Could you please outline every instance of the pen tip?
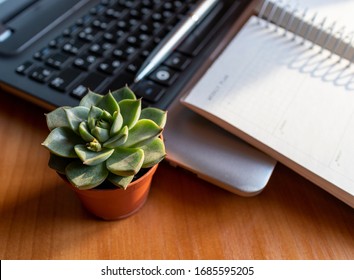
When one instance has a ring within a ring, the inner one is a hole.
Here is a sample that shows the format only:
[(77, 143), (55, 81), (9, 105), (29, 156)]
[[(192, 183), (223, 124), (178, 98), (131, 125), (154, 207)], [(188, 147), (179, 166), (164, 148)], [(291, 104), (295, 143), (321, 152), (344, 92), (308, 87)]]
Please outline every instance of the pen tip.
[(138, 83), (140, 81), (144, 78), (144, 74), (140, 71), (139, 70), (134, 79), (134, 83)]

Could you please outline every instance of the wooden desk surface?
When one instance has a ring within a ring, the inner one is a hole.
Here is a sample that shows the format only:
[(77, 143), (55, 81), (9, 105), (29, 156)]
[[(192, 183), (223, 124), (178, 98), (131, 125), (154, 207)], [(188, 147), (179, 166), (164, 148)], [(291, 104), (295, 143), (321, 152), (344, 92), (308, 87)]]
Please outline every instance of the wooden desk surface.
[(47, 135), (44, 110), (11, 96), (2, 96), (0, 107), (1, 160), (0, 165), (0, 259), (7, 259), (354, 259), (354, 210), (285, 167), (278, 164), (267, 188), (258, 196), (251, 198), (243, 198), (229, 193), (197, 178), (184, 170), (171, 167), (168, 163), (161, 164), (155, 177), (147, 203), (137, 214), (121, 221), (107, 222), (95, 219), (84, 210), (75, 196), (47, 165), (48, 153), (40, 144)]

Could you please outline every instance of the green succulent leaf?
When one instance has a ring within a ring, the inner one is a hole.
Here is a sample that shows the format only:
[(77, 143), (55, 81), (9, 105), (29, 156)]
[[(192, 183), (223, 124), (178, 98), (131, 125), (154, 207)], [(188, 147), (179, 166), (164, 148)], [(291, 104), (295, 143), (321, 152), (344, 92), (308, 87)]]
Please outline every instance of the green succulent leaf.
[(114, 153), (106, 160), (106, 165), (109, 171), (116, 175), (123, 176), (128, 176), (135, 175), (140, 169), (143, 163), (144, 159), (144, 154), (143, 150), (139, 149), (131, 148), (119, 148), (121, 147), (115, 149)]
[(89, 109), (85, 107), (81, 106), (78, 106), (76, 107), (68, 109), (65, 109), (65, 112), (67, 116), (71, 129), (75, 132), (79, 134), (79, 127), (80, 123), (88, 119)]
[(115, 151), (112, 149), (105, 148), (98, 152), (97, 152), (87, 149), (86, 145), (85, 145), (79, 144), (81, 145), (76, 145), (74, 148), (76, 153), (83, 163), (83, 164), (88, 165), (96, 165), (107, 160), (112, 154)]
[(119, 110), (119, 107), (117, 102), (114, 98), (111, 93), (109, 93), (103, 97), (96, 106), (104, 110), (105, 110), (111, 114), (112, 116), (115, 111)]
[(88, 122), (88, 126), (91, 131), (94, 127), (95, 128), (97, 120), (99, 120), (101, 117), (103, 113), (103, 110), (95, 106), (92, 106), (90, 109), (87, 120)]
[(111, 126), (110, 132), (110, 136), (114, 136), (115, 135), (121, 130), (123, 123), (123, 118), (121, 114), (118, 111), (114, 113), (113, 118), (113, 122)]
[(136, 97), (132, 90), (127, 86), (126, 86), (112, 92), (112, 96), (114, 97), (117, 102), (120, 102), (121, 100), (128, 99), (136, 100)]
[(109, 129), (109, 131), (111, 126), (110, 123), (103, 119), (99, 120), (96, 124), (97, 126), (101, 128), (108, 129)]
[(83, 142), (81, 138), (71, 130), (68, 128), (62, 127), (58, 127), (51, 131), (48, 136), (42, 144), (44, 146), (52, 152), (52, 153), (62, 157), (73, 158), (77, 157), (76, 152), (75, 154), (74, 146), (78, 144), (82, 144)]
[[(104, 110), (103, 111), (101, 118), (107, 122), (110, 123), (114, 120), (113, 119), (112, 113), (111, 115), (108, 111)], [(117, 110), (119, 111), (119, 106)]]
[(99, 165), (90, 166), (82, 164), (82, 162), (77, 160), (69, 164), (66, 168), (66, 174), (67, 178), (71, 184), (82, 190), (87, 189), (91, 189), (99, 185), (104, 182), (110, 172), (106, 168), (105, 163), (97, 164)]
[(96, 106), (100, 101), (103, 97), (102, 95), (95, 93), (90, 90), (89, 90), (87, 94), (81, 99), (79, 106), (83, 106), (89, 108), (91, 108), (91, 106)]
[(123, 100), (119, 102), (120, 111), (123, 118), (123, 126), (128, 126), (129, 129), (133, 127), (139, 119), (141, 111), (141, 99), (137, 99), (139, 100)]
[(47, 126), (48, 127), (50, 131), (58, 127), (70, 127), (70, 125), (68, 121), (67, 116), (65, 112), (65, 109), (69, 109), (71, 107), (60, 107), (46, 114), (45, 113)]
[(143, 168), (148, 168), (153, 166), (163, 160), (166, 155), (165, 148), (164, 144), (162, 139), (158, 138), (157, 138), (153, 140), (153, 141), (146, 145), (141, 147), (141, 148), (144, 152), (144, 161), (142, 167)]
[(143, 120), (139, 120), (133, 128), (129, 130), (129, 136), (126, 142), (124, 143), (124, 147), (139, 147), (147, 144), (160, 134), (162, 130), (162, 128), (160, 127), (154, 122), (152, 120), (142, 119)]
[(108, 177), (108, 180), (116, 186), (120, 188), (126, 189), (133, 179), (134, 177), (134, 175), (128, 176), (119, 176), (112, 173), (110, 173)]
[(98, 141), (102, 143), (106, 141), (110, 138), (109, 134), (109, 130), (107, 129), (96, 126), (96, 127), (91, 130), (91, 134), (96, 138), (97, 138)]
[(79, 133), (82, 139), (86, 142), (91, 142), (96, 138), (90, 133), (89, 128), (86, 122), (81, 122), (79, 126)]
[(147, 107), (148, 108), (144, 108), (141, 112), (140, 119), (149, 119), (153, 121), (159, 126), (162, 128), (165, 126), (167, 118), (167, 112), (157, 108)]
[(65, 169), (67, 165), (73, 161), (73, 160), (74, 159), (61, 157), (54, 154), (50, 153), (50, 157), (49, 159), (48, 166), (53, 169), (57, 172), (61, 174), (65, 174)]
[(126, 126), (122, 128), (118, 134), (112, 137), (106, 141), (103, 145), (103, 147), (114, 149), (124, 144), (126, 141), (128, 137), (128, 127)]

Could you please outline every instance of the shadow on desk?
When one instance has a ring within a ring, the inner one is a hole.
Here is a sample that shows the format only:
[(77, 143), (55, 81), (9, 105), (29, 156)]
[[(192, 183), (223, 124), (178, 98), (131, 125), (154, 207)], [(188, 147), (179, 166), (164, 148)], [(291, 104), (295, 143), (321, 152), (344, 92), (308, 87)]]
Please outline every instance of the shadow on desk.
[[(135, 215), (123, 220), (112, 222), (101, 221), (87, 213), (81, 206), (74, 194), (56, 174), (47, 167), (48, 152), (40, 145), (47, 133), (42, 109), (10, 96), (0, 104), (0, 133), (3, 149), (0, 167), (1, 186), (0, 191), (0, 259), (7, 259), (354, 259), (354, 210), (282, 165), (278, 164), (268, 186), (260, 195), (250, 198), (239, 197), (203, 181), (186, 171), (172, 167), (166, 162), (160, 164), (147, 202), (143, 208)], [(15, 115), (13, 107), (15, 103), (17, 109)]]

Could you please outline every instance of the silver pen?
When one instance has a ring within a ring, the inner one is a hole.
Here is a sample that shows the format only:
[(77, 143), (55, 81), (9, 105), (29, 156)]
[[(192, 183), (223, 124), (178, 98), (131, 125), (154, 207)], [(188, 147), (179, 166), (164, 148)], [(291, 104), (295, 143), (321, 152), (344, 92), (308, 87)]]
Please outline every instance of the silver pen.
[(171, 31), (157, 46), (150, 54), (142, 65), (135, 77), (134, 82), (138, 82), (148, 75), (167, 58), (168, 55), (171, 54), (182, 41), (199, 23), (211, 10), (216, 4), (219, 0), (204, 0), (191, 12), (191, 14), (187, 15), (185, 19), (173, 29)]

